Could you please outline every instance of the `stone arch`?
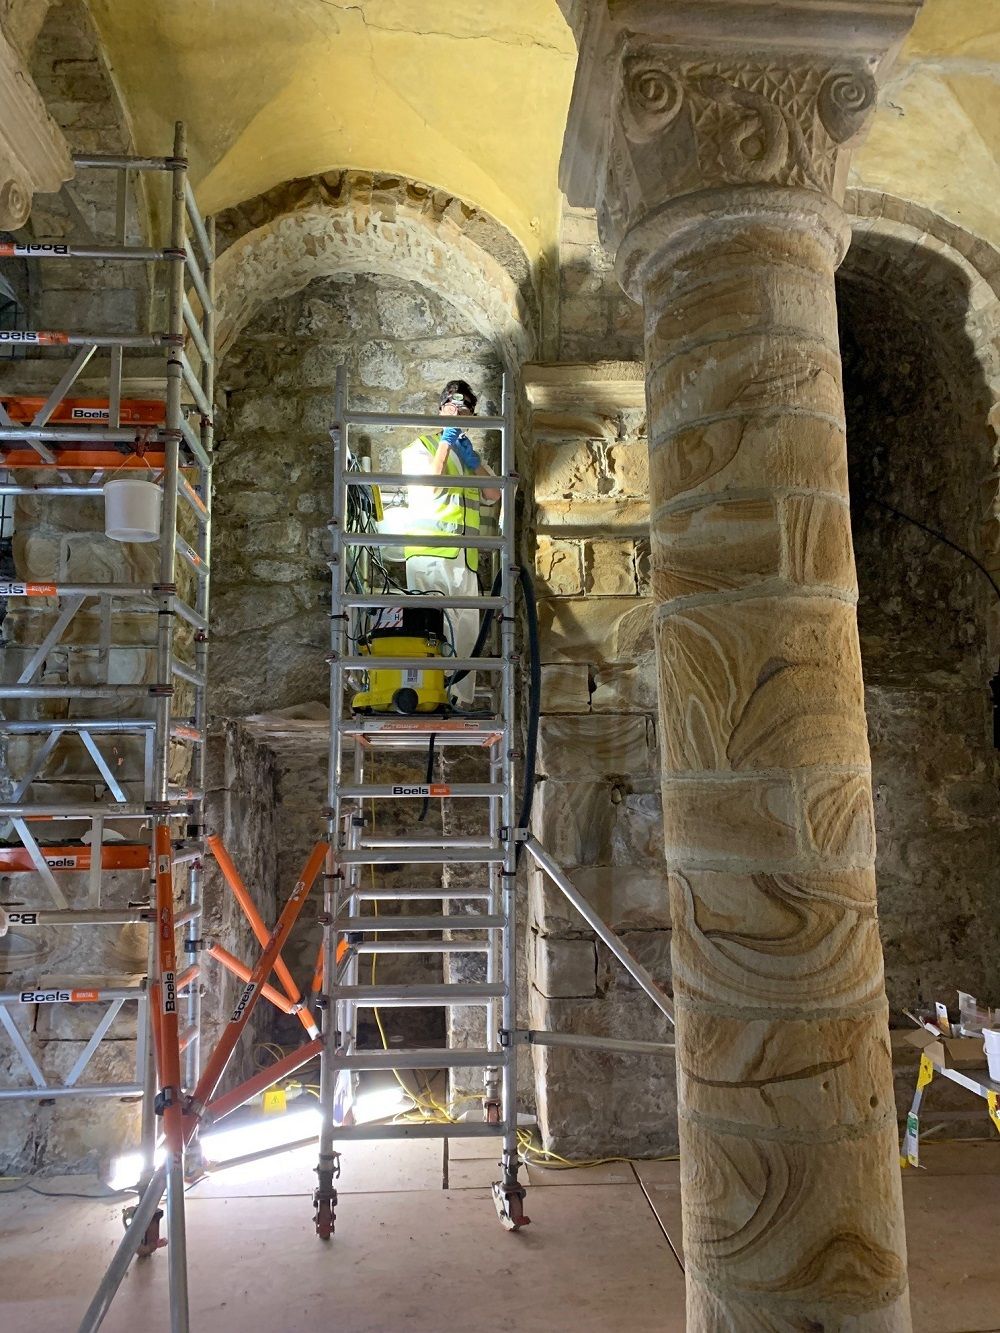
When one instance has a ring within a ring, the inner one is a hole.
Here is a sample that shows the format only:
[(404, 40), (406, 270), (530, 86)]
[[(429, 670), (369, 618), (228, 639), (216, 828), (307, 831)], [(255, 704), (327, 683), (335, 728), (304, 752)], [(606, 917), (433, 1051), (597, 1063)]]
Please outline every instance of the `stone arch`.
[[(990, 246), (915, 204), (863, 192), (847, 197), (856, 214), (853, 243), (838, 278), (853, 529), (859, 588), (858, 612), (875, 800), (879, 905), (890, 1004), (894, 1012), (953, 990), (963, 974), (984, 991), (996, 982), (993, 949), (1000, 926), (987, 873), (1000, 848), (995, 822), (1000, 776), (989, 733), (990, 698), (987, 682), (995, 666), (997, 602), (981, 574), (947, 547), (885, 509), (887, 503), (957, 542), (995, 571), (1000, 563), (997, 541), (998, 488), (996, 427), (1000, 424), (1000, 362), (989, 325), (997, 318), (999, 258)], [(933, 922), (935, 948), (927, 947), (927, 922)]]
[[(947, 356), (947, 348), (965, 344), (978, 360), (990, 399), (987, 422), (1000, 438), (1000, 346), (995, 333), (1000, 321), (1000, 251), (990, 243), (920, 204), (872, 190), (848, 190), (845, 202), (856, 240), (870, 240), (870, 245), (853, 244), (840, 271), (852, 280), (891, 286), (901, 301), (926, 308), (930, 301), (941, 324), (940, 344)], [(991, 471), (981, 477), (982, 503), (978, 535), (979, 549), (975, 552), (995, 577), (1000, 569), (1000, 470), (995, 453)], [(990, 617), (991, 654), (1000, 646), (1000, 616), (994, 610)]]
[(216, 272), (218, 345), (223, 358), (242, 327), (264, 303), (293, 294), (315, 278), (341, 273), (377, 273), (408, 279), (445, 295), (477, 331), (494, 341), (505, 361), (513, 368), (531, 357), (537, 339), (538, 305), (530, 263), (514, 236), (487, 214), (429, 185), (392, 176), (352, 171), (337, 171), (284, 184), (221, 214), (217, 220), (220, 255)]

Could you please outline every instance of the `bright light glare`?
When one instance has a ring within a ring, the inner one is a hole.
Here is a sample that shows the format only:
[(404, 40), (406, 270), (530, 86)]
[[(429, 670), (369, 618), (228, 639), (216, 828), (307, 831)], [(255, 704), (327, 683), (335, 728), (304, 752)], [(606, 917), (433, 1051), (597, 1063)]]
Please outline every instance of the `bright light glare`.
[[(321, 1116), (318, 1104), (310, 1106), (276, 1115), (263, 1116), (231, 1128), (210, 1129), (200, 1136), (206, 1162), (217, 1163), (320, 1135)], [(366, 1124), (389, 1118), (412, 1107), (412, 1100), (398, 1084), (362, 1093), (353, 1102), (355, 1124)], [(113, 1189), (127, 1189), (137, 1184), (142, 1170), (142, 1155), (134, 1151), (114, 1159), (107, 1185)], [(166, 1155), (162, 1145), (157, 1148), (154, 1159), (157, 1166), (161, 1165)]]
[(320, 1134), (321, 1117), (318, 1104), (278, 1115), (265, 1116), (232, 1128), (206, 1131), (201, 1137), (205, 1158), (212, 1162), (219, 1162)]
[[(137, 1185), (142, 1172), (143, 1160), (142, 1153), (132, 1152), (121, 1156), (113, 1160), (107, 1183), (112, 1190), (125, 1190)], [(154, 1163), (158, 1167), (165, 1159), (165, 1150), (162, 1145), (155, 1150)]]
[(354, 1117), (357, 1124), (370, 1123), (387, 1118), (408, 1109), (412, 1106), (412, 1100), (398, 1084), (362, 1093), (354, 1101)]

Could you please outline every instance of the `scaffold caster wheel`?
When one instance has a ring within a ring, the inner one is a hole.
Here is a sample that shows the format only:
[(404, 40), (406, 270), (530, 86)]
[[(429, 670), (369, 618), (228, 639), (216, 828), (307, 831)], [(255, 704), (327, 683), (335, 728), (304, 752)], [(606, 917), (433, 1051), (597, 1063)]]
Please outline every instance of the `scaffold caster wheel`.
[[(141, 1258), (150, 1256), (157, 1250), (167, 1245), (167, 1238), (160, 1236), (160, 1223), (164, 1215), (162, 1210), (158, 1209), (154, 1214), (145, 1233), (136, 1251), (136, 1255)], [(123, 1225), (127, 1229), (137, 1208), (133, 1205), (123, 1209)]]
[(506, 1230), (516, 1231), (530, 1224), (530, 1219), (524, 1213), (523, 1206), (526, 1190), (521, 1185), (508, 1186), (496, 1181), (492, 1186), (492, 1193), (495, 1206), (502, 1225)]
[(314, 1201), (315, 1209), (314, 1220), (317, 1234), (321, 1240), (327, 1241), (333, 1236), (335, 1228), (335, 1215), (333, 1201), (328, 1198), (315, 1197)]
[(484, 1104), (484, 1117), (486, 1122), (492, 1124), (500, 1124), (501, 1120), (501, 1107), (499, 1102), (487, 1101)]

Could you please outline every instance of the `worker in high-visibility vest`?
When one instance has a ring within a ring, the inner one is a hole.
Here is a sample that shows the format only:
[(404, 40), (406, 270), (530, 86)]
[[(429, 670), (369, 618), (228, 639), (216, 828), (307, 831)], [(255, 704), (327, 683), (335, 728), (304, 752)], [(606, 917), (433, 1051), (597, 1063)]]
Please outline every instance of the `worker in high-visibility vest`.
[[(480, 505), (496, 503), (501, 497), (498, 488), (473, 489), (453, 485), (442, 487), (414, 486), (408, 488), (409, 532), (418, 537), (420, 532), (474, 536), (480, 529)], [(407, 587), (412, 591), (441, 593), (445, 596), (479, 597), (479, 552), (476, 548), (422, 547), (416, 543), (405, 548)], [(412, 475), (437, 475), (455, 478), (471, 475), (492, 476), (465, 432), (455, 425), (435, 435), (421, 436), (402, 452), (402, 470)], [(479, 612), (475, 609), (445, 609), (457, 658), (469, 657), (479, 632)], [(459, 417), (474, 415), (478, 399), (465, 380), (451, 380), (440, 396), (440, 414)], [(468, 710), (474, 702), (475, 674), (470, 672), (455, 685), (452, 698), (458, 708)]]

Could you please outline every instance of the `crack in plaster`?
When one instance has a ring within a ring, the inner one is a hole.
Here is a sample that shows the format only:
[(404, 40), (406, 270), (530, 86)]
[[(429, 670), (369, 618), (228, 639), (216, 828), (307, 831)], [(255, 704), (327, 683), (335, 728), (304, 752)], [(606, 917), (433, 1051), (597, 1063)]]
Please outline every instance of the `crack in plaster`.
[(320, 0), (327, 7), (343, 13), (357, 13), (366, 29), (394, 33), (398, 35), (433, 36), (461, 42), (487, 41), (500, 45), (519, 48), (532, 47), (553, 52), (567, 59), (573, 58), (574, 54), (554, 44), (543, 42), (534, 37), (518, 34), (513, 40), (504, 38), (491, 33), (478, 33), (463, 35), (447, 31), (378, 24), (369, 19), (362, 5), (356, 4), (341, 4), (334, 0)]

